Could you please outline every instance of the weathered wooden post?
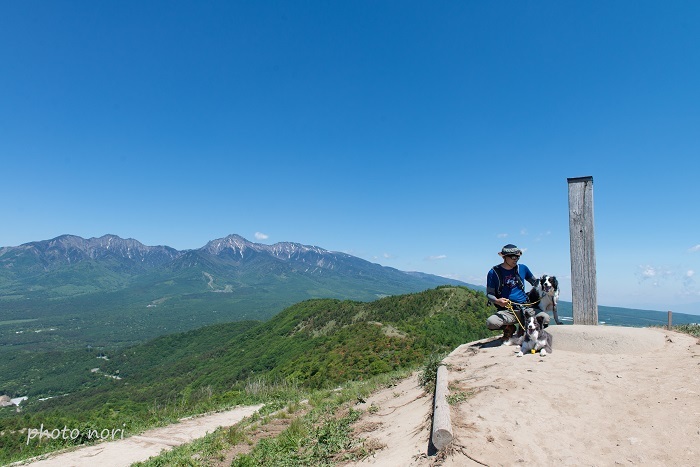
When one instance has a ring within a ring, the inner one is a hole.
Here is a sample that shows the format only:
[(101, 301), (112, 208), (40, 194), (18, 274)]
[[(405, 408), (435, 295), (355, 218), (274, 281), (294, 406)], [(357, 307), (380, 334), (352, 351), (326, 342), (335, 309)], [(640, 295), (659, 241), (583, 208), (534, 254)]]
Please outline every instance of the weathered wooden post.
[(668, 321), (667, 329), (670, 330), (672, 329), (672, 311), (668, 311), (668, 317), (667, 315)]
[(573, 319), (574, 324), (598, 325), (596, 269), (594, 241), (593, 188), (593, 177), (568, 178), (569, 210), (572, 297)]
[(441, 450), (452, 441), (453, 435), (449, 405), (447, 401), (448, 385), (448, 372), (445, 365), (440, 365), (437, 370), (434, 402), (432, 440), (433, 444), (437, 450)]

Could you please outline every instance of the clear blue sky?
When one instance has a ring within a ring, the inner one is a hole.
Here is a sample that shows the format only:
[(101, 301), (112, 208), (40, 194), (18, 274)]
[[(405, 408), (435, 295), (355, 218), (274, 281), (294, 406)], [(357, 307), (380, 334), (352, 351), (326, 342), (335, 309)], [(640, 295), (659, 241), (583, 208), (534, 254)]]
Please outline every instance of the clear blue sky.
[(696, 200), (700, 171), (700, 3), (644, 1), (208, 1), (1, 1), (0, 6), (0, 246), (12, 246), (72, 233), (86, 238), (114, 234), (146, 243), (190, 250), (232, 233), (263, 243), (290, 241), (346, 252), (387, 266), (442, 275), (482, 285), (503, 243), (514, 243), (526, 250), (522, 260), (537, 274), (552, 273), (562, 280), (562, 298), (571, 300), (567, 177), (594, 177), (595, 240), (599, 305), (700, 313), (700, 215)]

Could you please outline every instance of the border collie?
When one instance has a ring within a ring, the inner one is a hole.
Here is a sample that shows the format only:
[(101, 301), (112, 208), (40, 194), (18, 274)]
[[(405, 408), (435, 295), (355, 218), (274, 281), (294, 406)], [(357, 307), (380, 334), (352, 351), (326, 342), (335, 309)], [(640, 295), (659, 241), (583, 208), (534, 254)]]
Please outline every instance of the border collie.
[(557, 304), (559, 296), (559, 289), (558, 282), (555, 276), (545, 275), (538, 279), (534, 287), (528, 292), (528, 300), (533, 303), (537, 302), (537, 307), (546, 312), (551, 310), (556, 324), (563, 324), (558, 315)]
[(520, 350), (517, 354), (518, 357), (522, 357), (525, 353), (534, 353), (539, 351), (540, 356), (546, 356), (547, 354), (552, 352), (552, 335), (543, 329), (543, 318), (528, 317), (526, 321), (527, 328), (521, 346)]

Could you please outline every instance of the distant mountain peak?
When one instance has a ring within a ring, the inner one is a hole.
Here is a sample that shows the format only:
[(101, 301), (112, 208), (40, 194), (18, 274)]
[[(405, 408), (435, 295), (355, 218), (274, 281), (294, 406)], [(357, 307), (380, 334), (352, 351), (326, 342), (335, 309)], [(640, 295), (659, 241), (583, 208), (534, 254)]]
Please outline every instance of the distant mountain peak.
[(242, 252), (249, 248), (252, 248), (255, 244), (236, 234), (232, 234), (223, 238), (212, 240), (207, 243), (202, 249), (211, 254), (218, 255), (223, 251), (229, 249), (238, 252)]
[(14, 264), (16, 256), (25, 253), (38, 260), (41, 268), (46, 269), (51, 269), (62, 264), (73, 264), (88, 260), (99, 260), (109, 258), (118, 262), (124, 267), (130, 267), (129, 264), (144, 266), (160, 266), (169, 262), (181, 254), (177, 250), (164, 246), (147, 246), (134, 239), (124, 239), (116, 235), (110, 234), (104, 235), (98, 238), (93, 237), (86, 239), (75, 235), (65, 234), (49, 240), (31, 242), (23, 244), (18, 247), (8, 247), (0, 249), (0, 259), (5, 259), (5, 264)]
[(281, 259), (288, 259), (296, 255), (312, 252), (321, 255), (331, 254), (331, 252), (320, 247), (304, 245), (299, 243), (289, 242), (281, 242), (270, 245), (252, 242), (237, 234), (232, 234), (225, 237), (209, 241), (202, 249), (208, 253), (217, 256), (228, 250), (235, 254), (244, 256), (248, 250), (272, 255)]

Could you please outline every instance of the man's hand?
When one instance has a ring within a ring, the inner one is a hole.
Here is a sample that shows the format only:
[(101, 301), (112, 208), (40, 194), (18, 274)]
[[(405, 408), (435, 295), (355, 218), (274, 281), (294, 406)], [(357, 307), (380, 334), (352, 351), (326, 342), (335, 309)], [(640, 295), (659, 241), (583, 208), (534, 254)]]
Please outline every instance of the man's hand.
[(499, 298), (494, 301), (494, 302), (497, 306), (501, 307), (506, 308), (510, 302), (511, 301), (507, 298)]

